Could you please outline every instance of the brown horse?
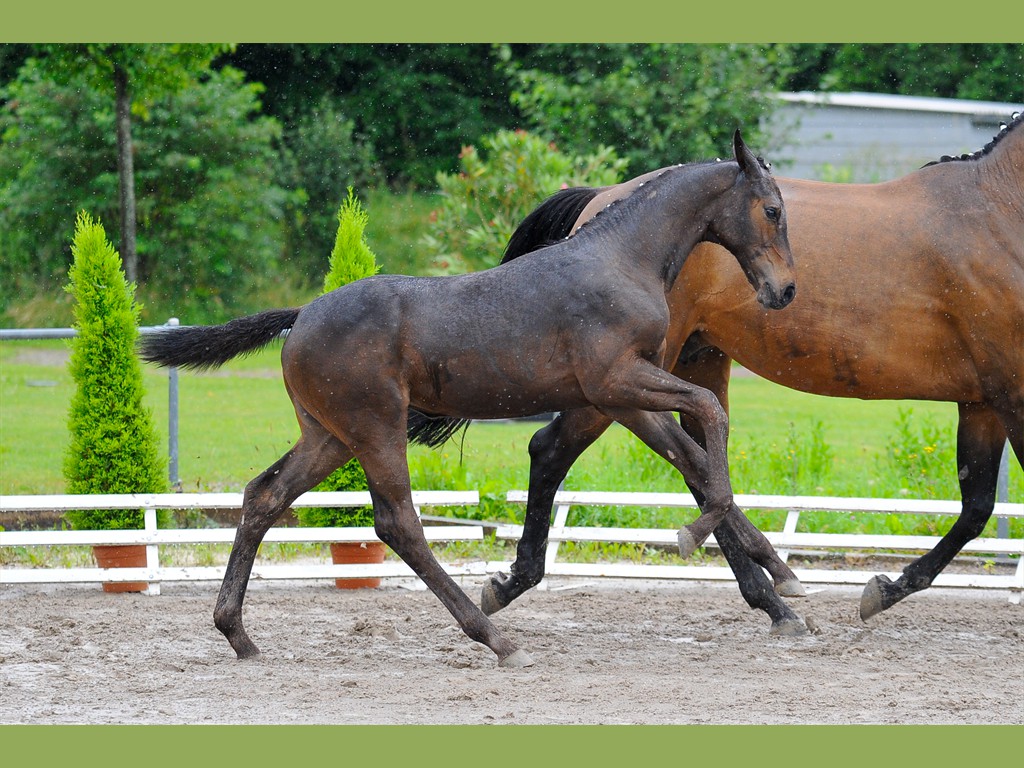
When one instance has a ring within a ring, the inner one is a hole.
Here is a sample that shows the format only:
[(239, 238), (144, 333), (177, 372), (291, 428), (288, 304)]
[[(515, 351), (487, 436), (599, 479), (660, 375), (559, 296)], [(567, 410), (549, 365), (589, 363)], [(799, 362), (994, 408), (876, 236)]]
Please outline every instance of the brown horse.
[[(666, 298), (694, 244), (707, 239), (731, 251), (764, 307), (786, 307), (795, 293), (783, 201), (767, 168), (746, 148), (737, 130), (734, 140), (735, 162), (672, 167), (575, 237), (529, 259), (471, 274), (439, 278), (379, 276), (353, 282), (296, 309), (270, 310), (219, 326), (176, 329), (143, 338), (142, 357), (158, 364), (204, 368), (262, 347), (290, 328), (282, 353), (284, 380), (302, 431), (291, 451), (247, 485), (240, 521), (214, 613), (215, 623), (241, 659), (260, 654), (242, 625), (242, 604), (256, 551), (265, 534), (294, 499), (355, 456), (365, 472), (374, 506), (375, 530), (442, 601), (469, 637), (490, 647), (504, 667), (531, 664), (530, 656), (503, 635), (433, 558), (412, 505), (406, 450), (410, 431), (409, 410), (436, 420), (503, 418), (590, 407), (604, 417), (622, 423), (681, 472), (707, 498), (705, 513), (690, 526), (696, 541), (708, 536), (733, 505), (727, 465), (727, 419), (715, 396), (664, 371), (669, 312)], [(672, 412), (681, 410), (702, 425), (706, 452), (684, 432)]]
[[(895, 583), (880, 574), (863, 591), (860, 610), (863, 620), (926, 588), (968, 541), (979, 536), (992, 513), (1002, 450), (1007, 438), (1019, 462), (1024, 461), (1024, 120), (1019, 113), (982, 151), (954, 158), (946, 157), (904, 177), (884, 183), (860, 185), (777, 179), (787, 205), (792, 246), (800, 261), (800, 295), (785, 312), (770, 315), (751, 301), (743, 278), (716, 244), (700, 244), (692, 251), (669, 297), (671, 316), (666, 355), (676, 376), (714, 391), (726, 410), (732, 359), (778, 384), (821, 395), (867, 399), (908, 399), (950, 401), (958, 404), (957, 464), (963, 505), (960, 517), (933, 550), (908, 565)], [(549, 510), (557, 486), (574, 460), (610, 423), (593, 409), (561, 414), (535, 442), (527, 522), (511, 577), (499, 575), (485, 589), (493, 611), (507, 604), (542, 577)], [(626, 196), (650, 174), (614, 187), (568, 189), (554, 195), (526, 218), (509, 242), (504, 261), (509, 261), (546, 242), (569, 235), (611, 201)], [(748, 603), (774, 614), (782, 610), (760, 570), (735, 545), (755, 535), (744, 516), (732, 513), (716, 533)], [(683, 413), (683, 426), (700, 442), (701, 428)], [(763, 563), (783, 593), (778, 562)]]

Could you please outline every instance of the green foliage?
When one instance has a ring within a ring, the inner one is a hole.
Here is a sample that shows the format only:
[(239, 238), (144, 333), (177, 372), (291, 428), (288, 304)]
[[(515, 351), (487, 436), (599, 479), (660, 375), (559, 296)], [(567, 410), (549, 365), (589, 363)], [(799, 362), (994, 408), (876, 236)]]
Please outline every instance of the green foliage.
[[(172, 313), (193, 322), (221, 320), (238, 313), (251, 284), (272, 271), (283, 245), (281, 221), (287, 193), (277, 184), (279, 125), (259, 115), (258, 86), (244, 83), (242, 72), (223, 69), (173, 95), (149, 103), (147, 120), (136, 121), (134, 133), (138, 227), (139, 281), (146, 283), (147, 314), (161, 322)], [(63, 85), (45, 77), (41, 69), (30, 61), (0, 97), (10, 98), (0, 117), (0, 308), (39, 289), (52, 295), (63, 282), (69, 260), (67, 226), (78, 209), (90, 210), (102, 220), (119, 222), (113, 104), (80, 76)]]
[(893, 481), (899, 489), (899, 494), (917, 498), (958, 498), (959, 488), (955, 473), (949, 470), (956, 465), (955, 437), (952, 428), (939, 425), (927, 415), (915, 416), (913, 408), (900, 408), (894, 433), (888, 440), (880, 462), (879, 472)]
[(464, 147), (459, 155), (462, 171), (457, 174), (438, 174), (437, 181), (443, 195), (441, 207), (433, 215), (429, 232), (422, 240), (424, 247), (434, 255), (433, 274), (464, 272), (492, 267), (498, 263), (509, 237), (524, 217), (544, 199), (562, 187), (580, 185), (599, 186), (617, 183), (621, 180), (626, 164), (611, 148), (601, 146), (592, 154), (577, 157), (563, 153), (554, 144), (526, 131), (501, 130), (480, 140), (484, 153), (482, 157), (474, 146)]
[[(374, 255), (365, 241), (364, 231), (368, 221), (368, 215), (349, 186), (347, 197), (340, 206), (337, 216), (338, 223), (334, 247), (330, 259), (330, 267), (324, 282), (324, 293), (333, 290), (356, 280), (376, 274), (379, 268)], [(295, 513), (300, 525), (313, 527), (356, 526), (373, 525), (373, 512), (371, 506), (355, 508), (297, 508)], [(368, 483), (364, 472), (355, 458), (334, 471), (323, 481), (315, 487), (313, 491), (359, 491), (368, 490)]]
[(329, 270), (324, 280), (323, 291), (325, 293), (357, 280), (374, 275), (379, 271), (375, 255), (367, 245), (364, 234), (369, 218), (358, 199), (354, 195), (352, 187), (349, 187), (347, 196), (337, 213), (338, 223), (334, 247), (330, 255)]
[(292, 196), (287, 235), (288, 269), (306, 276), (319, 275), (325, 255), (330, 253), (338, 203), (347, 188), (369, 189), (377, 180), (377, 162), (373, 148), (366, 139), (355, 134), (355, 122), (347, 117), (339, 101), (326, 95), (298, 118), (296, 125), (285, 133), (285, 158), (290, 188), (298, 192)]
[[(68, 493), (147, 493), (167, 491), (166, 469), (159, 458), (150, 411), (144, 407), (141, 368), (134, 351), (139, 310), (132, 297), (132, 288), (124, 279), (118, 254), (107, 241), (102, 226), (83, 213), (76, 222), (69, 290), (75, 296), (75, 327), (79, 334), (73, 341), (69, 368), (77, 387), (69, 409), (68, 425), (72, 437), (63, 463)], [(143, 511), (68, 511), (67, 518), (74, 529), (142, 528)]]
[(776, 105), (766, 95), (782, 86), (789, 64), (789, 48), (784, 45), (715, 44), (617, 44), (583, 48), (568, 44), (549, 44), (534, 53), (540, 66), (532, 67), (509, 63), (519, 77), (511, 99), (538, 132), (552, 136), (569, 151), (583, 152), (588, 147), (600, 145), (613, 146), (639, 171), (727, 154), (735, 128), (741, 128), (747, 143), (768, 155), (760, 124)]
[(877, 44), (847, 43), (817, 47), (803, 59), (810, 67), (802, 73), (795, 73), (804, 89), (834, 91), (861, 91), (1010, 102), (1024, 101), (1024, 43), (942, 43)]
[[(372, 506), (357, 507), (295, 508), (295, 514), (301, 526), (312, 527), (353, 527), (372, 526), (374, 521)], [(337, 469), (327, 478), (312, 490), (316, 491), (363, 491), (368, 490), (367, 478), (357, 460), (353, 459)]]
[(251, 75), (253, 79), (267, 84), (267, 110), (290, 126), (326, 93), (338, 98), (344, 112), (355, 120), (355, 132), (371, 140), (387, 181), (394, 188), (430, 188), (438, 171), (452, 172), (454, 160), (452, 149), (514, 122), (515, 116), (508, 99), (509, 75), (499, 66), (494, 47), (488, 44), (352, 44), (345, 45), (261, 44), (240, 46), (228, 59)]

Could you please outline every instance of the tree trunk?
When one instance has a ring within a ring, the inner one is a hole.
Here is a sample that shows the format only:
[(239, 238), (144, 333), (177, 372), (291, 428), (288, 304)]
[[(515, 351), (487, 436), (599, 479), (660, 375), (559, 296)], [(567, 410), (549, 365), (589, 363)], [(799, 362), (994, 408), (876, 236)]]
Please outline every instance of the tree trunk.
[(136, 250), (136, 215), (132, 142), (131, 131), (131, 97), (127, 71), (119, 65), (115, 65), (114, 72), (116, 95), (117, 144), (121, 223), (121, 234), (120, 253), (128, 282), (136, 283), (138, 279), (138, 262)]

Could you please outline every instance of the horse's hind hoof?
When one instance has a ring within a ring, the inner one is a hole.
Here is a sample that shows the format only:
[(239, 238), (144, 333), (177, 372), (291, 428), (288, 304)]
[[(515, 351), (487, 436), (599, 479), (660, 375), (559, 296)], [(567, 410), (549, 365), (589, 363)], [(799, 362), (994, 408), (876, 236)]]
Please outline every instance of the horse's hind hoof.
[(894, 584), (885, 574), (873, 576), (867, 583), (862, 594), (860, 606), (860, 618), (864, 621), (885, 610), (890, 605), (886, 599), (886, 587)]
[(525, 650), (519, 649), (498, 662), (500, 667), (507, 668), (522, 668), (532, 666), (534, 662), (531, 656)]
[(805, 623), (798, 618), (789, 618), (773, 622), (769, 635), (777, 637), (794, 637), (806, 635), (809, 631)]
[(506, 579), (502, 574), (496, 574), (483, 585), (481, 592), (481, 602), (480, 606), (483, 613), (489, 616), (503, 608), (506, 604), (502, 602), (496, 584)]
[(677, 537), (679, 553), (682, 558), (687, 559), (696, 551), (698, 544), (693, 536), (685, 526), (680, 528)]
[(779, 596), (793, 598), (806, 596), (806, 592), (804, 587), (800, 581), (796, 579), (791, 579), (780, 583), (776, 587), (776, 591)]

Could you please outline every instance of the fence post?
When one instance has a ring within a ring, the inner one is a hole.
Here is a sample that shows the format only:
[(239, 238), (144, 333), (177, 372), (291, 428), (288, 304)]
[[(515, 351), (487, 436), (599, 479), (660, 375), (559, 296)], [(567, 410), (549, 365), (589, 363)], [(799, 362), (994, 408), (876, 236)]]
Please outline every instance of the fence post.
[[(1010, 444), (1008, 439), (1004, 445), (997, 477), (996, 496), (996, 502), (1009, 502), (1009, 466)], [(1009, 521), (1007, 517), (997, 517), (997, 538), (1009, 538)], [(1010, 560), (1009, 556), (1004, 554), (997, 559), (1005, 562)]]
[[(178, 372), (177, 367), (169, 367), (168, 372), (168, 440), (169, 462), (169, 480), (172, 489), (177, 492), (181, 492), (181, 482), (179, 474), (179, 446), (178, 441), (179, 407)], [(167, 326), (179, 326), (178, 318), (172, 317), (167, 320)]]

